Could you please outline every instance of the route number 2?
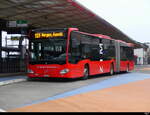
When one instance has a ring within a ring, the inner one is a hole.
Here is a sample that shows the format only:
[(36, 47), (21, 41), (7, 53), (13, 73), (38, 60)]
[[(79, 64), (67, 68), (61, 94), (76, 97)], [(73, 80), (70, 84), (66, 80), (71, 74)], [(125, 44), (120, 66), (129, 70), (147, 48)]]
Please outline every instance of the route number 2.
[(99, 44), (99, 45), (100, 51), (99, 49), (99, 54), (103, 54), (103, 44)]

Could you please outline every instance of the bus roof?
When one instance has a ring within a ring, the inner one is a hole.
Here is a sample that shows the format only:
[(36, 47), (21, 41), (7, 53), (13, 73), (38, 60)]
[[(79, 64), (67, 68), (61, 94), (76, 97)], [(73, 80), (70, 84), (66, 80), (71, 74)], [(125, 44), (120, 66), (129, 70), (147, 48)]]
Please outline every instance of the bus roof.
[(128, 43), (124, 41), (120, 40), (116, 40), (106, 35), (100, 34), (93, 34), (96, 35), (98, 37), (111, 40), (117, 41), (121, 43), (123, 43), (130, 47), (134, 47), (134, 44), (132, 43)]
[(116, 40), (114, 39), (113, 39), (110, 37), (106, 35), (100, 34), (93, 34), (96, 35), (98, 37), (111, 40)]

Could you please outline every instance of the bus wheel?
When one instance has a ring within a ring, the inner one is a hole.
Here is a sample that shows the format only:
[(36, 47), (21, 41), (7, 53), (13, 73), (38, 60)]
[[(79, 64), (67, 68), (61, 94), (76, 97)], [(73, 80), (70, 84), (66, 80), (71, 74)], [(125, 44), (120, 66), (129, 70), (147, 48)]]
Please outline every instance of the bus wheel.
[(129, 71), (129, 65), (128, 63), (126, 70), (127, 74)]
[(84, 77), (83, 75), (82, 80), (84, 80), (88, 79), (89, 73), (89, 69), (88, 65), (85, 65), (84, 68)]
[(33, 81), (35, 79), (33, 78), (29, 78), (28, 76), (27, 81)]
[(113, 75), (114, 73), (114, 68), (113, 64), (111, 64), (110, 71), (110, 75)]

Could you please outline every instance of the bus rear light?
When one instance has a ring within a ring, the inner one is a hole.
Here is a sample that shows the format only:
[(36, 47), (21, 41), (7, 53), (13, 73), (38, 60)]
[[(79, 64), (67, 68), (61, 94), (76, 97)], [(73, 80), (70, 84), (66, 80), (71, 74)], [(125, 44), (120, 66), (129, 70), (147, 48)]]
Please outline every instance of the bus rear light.
[(69, 72), (69, 69), (64, 69), (60, 71), (60, 74), (65, 74)]
[(31, 74), (35, 73), (30, 69), (28, 69), (28, 73)]

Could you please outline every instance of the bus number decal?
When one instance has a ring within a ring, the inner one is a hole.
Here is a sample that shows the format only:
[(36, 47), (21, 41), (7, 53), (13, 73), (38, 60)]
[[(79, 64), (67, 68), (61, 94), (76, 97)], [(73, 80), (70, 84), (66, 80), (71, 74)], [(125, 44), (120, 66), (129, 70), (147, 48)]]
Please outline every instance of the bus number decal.
[(99, 54), (103, 54), (103, 44), (99, 44), (99, 45), (100, 51), (99, 49)]

